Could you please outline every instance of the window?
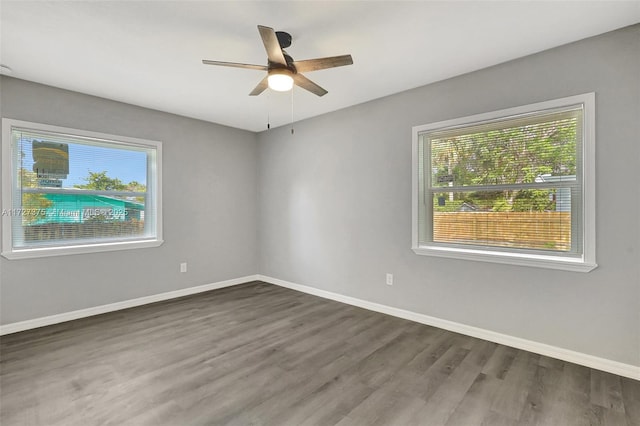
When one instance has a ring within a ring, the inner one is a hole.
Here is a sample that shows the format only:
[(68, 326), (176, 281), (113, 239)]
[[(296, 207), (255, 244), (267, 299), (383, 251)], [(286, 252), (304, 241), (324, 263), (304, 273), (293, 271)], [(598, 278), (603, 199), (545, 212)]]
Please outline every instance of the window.
[(419, 254), (587, 272), (596, 267), (595, 258), (594, 93), (571, 97), (415, 127), (413, 131), (413, 251)]
[(159, 246), (162, 242), (161, 199), (161, 143), (152, 141), (96, 133), (8, 119), (3, 119), (2, 160), (2, 256), (11, 259), (27, 258)]

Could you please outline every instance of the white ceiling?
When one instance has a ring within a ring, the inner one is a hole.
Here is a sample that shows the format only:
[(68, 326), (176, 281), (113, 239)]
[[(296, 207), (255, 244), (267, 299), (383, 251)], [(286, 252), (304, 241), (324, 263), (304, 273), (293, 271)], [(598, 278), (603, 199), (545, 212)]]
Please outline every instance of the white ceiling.
[(640, 1), (415, 1), (411, 2), (389, 1), (316, 1), (274, 2), (166, 1), (38, 2), (2, 0), (0, 4), (1, 31), (0, 63), (11, 68), (14, 77), (253, 131), (265, 130), (268, 115), (273, 128), (291, 121), (291, 94), (267, 91), (257, 98), (247, 95), (264, 75), (260, 71), (208, 66), (201, 63), (201, 59), (266, 64), (266, 55), (256, 27), (260, 24), (291, 33), (294, 42), (287, 52), (296, 60), (351, 53), (355, 65), (305, 74), (330, 92), (321, 99), (299, 88), (293, 92), (293, 117), (296, 121), (462, 74), (577, 40), (640, 22)]

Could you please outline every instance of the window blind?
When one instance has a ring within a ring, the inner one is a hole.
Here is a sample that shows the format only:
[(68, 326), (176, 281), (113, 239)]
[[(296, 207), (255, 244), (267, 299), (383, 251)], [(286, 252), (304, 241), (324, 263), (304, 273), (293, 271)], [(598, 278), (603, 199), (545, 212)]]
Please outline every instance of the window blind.
[(152, 239), (156, 237), (155, 224), (157, 213), (155, 200), (156, 180), (153, 166), (155, 162), (155, 147), (147, 145), (22, 128), (12, 128), (13, 180), (12, 205), (7, 213), (11, 215), (12, 245), (14, 249), (34, 248), (84, 245), (120, 241)]
[(422, 202), (432, 205), (421, 218), (425, 232), (421, 232), (422, 242), (450, 245), (490, 247), (496, 249), (560, 252), (570, 255), (581, 252), (582, 241), (580, 232), (581, 176), (582, 104), (564, 108), (425, 132), (420, 135), (424, 168), (418, 170), (425, 182)]

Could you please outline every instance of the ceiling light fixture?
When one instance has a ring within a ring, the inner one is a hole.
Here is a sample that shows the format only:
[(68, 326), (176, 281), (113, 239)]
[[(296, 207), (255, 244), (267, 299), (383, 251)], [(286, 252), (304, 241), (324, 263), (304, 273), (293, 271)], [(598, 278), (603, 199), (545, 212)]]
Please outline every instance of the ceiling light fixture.
[(289, 69), (283, 68), (277, 68), (269, 71), (268, 80), (268, 85), (271, 89), (276, 91), (285, 92), (291, 90), (293, 86), (293, 73)]

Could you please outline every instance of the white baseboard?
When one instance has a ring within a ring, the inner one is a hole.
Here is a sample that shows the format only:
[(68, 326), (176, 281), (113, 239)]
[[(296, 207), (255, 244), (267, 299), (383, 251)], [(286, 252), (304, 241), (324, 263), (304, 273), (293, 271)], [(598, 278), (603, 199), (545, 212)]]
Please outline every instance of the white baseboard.
[(268, 276), (258, 275), (258, 280), (332, 300), (424, 324), (520, 349), (546, 356), (619, 375), (640, 381), (640, 367), (590, 355), (546, 344), (499, 333), (484, 329), (462, 324), (372, 302), (319, 289), (274, 278)]
[(0, 325), (0, 335), (4, 335), (36, 328), (115, 311), (166, 300), (177, 298), (194, 294), (236, 285), (258, 280), (257, 274), (218, 282), (147, 296), (123, 301), (79, 310), (23, 321), (4, 325)]
[(4, 335), (115, 311), (204, 292), (254, 281), (261, 281), (328, 299), (447, 330), (547, 356), (565, 361), (608, 372), (640, 381), (640, 367), (537, 342), (433, 317), (336, 293), (286, 281), (262, 275), (250, 275), (244, 277), (142, 297), (134, 299), (38, 318), (4, 325), (0, 325), (0, 335)]

